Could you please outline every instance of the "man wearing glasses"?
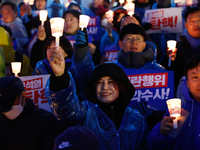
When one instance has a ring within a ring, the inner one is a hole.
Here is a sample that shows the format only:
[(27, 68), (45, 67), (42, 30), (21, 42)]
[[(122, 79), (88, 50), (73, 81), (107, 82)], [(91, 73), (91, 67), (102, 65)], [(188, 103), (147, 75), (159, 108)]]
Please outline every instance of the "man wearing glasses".
[(180, 34), (180, 39), (181, 41), (177, 43), (177, 51), (173, 52), (172, 55), (171, 59), (172, 63), (171, 62), (171, 67), (170, 67), (166, 69), (174, 70), (174, 74), (175, 90), (178, 85), (180, 80), (184, 74), (184, 67), (187, 61), (193, 56), (200, 54), (200, 12), (200, 8), (198, 7), (192, 7), (188, 9), (187, 10), (184, 15), (185, 21), (185, 28), (188, 30), (181, 35)]
[(155, 44), (149, 41), (146, 41), (145, 37), (146, 34), (143, 28), (138, 25), (131, 23), (126, 25), (125, 25), (121, 30), (119, 34), (120, 39), (119, 41), (119, 45), (121, 49), (118, 54), (117, 59), (117, 64), (123, 68), (143, 69), (149, 69), (164, 70), (164, 68), (160, 65), (156, 63), (156, 49)]

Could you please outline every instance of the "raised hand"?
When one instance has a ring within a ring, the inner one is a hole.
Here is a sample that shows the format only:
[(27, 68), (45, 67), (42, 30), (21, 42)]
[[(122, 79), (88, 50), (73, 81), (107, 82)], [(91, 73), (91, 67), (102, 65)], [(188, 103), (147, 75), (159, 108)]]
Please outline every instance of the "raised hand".
[(41, 25), (38, 27), (37, 36), (40, 41), (44, 41), (46, 37), (46, 35), (45, 28)]
[(73, 39), (77, 42), (73, 45), (77, 48), (81, 48), (84, 47), (88, 45), (88, 37), (86, 28), (84, 28), (83, 31), (79, 30), (77, 32), (75, 36), (75, 39)]
[(56, 46), (52, 47), (47, 49), (47, 57), (49, 61), (51, 67), (55, 76), (60, 76), (64, 74), (65, 68), (65, 61), (63, 55), (61, 54), (60, 53), (57, 49), (56, 51)]

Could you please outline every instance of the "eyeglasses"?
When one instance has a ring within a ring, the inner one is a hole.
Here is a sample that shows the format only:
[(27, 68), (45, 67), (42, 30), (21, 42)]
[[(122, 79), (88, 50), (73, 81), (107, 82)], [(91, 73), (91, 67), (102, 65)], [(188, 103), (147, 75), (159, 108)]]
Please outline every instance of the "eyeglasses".
[(126, 41), (131, 43), (134, 42), (140, 43), (143, 42), (143, 38), (141, 37), (134, 37), (136, 38), (132, 37), (128, 37), (126, 40)]
[(194, 20), (190, 21), (189, 22), (190, 25), (194, 25), (195, 24), (200, 25), (200, 19), (198, 20), (192, 21)]

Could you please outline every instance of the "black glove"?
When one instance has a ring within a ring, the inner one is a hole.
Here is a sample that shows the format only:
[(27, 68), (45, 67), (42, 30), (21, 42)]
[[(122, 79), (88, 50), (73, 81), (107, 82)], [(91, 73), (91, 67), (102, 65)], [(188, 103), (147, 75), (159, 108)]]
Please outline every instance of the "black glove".
[(142, 102), (137, 103), (137, 105), (132, 108), (139, 110), (142, 115), (146, 118), (147, 118), (153, 114), (153, 110), (147, 108), (146, 103), (144, 101), (140, 101)]
[(77, 42), (73, 45), (77, 48), (82, 48), (88, 45), (88, 40), (87, 29), (85, 28), (82, 30), (84, 31), (78, 30), (75, 36), (75, 39), (73, 39)]

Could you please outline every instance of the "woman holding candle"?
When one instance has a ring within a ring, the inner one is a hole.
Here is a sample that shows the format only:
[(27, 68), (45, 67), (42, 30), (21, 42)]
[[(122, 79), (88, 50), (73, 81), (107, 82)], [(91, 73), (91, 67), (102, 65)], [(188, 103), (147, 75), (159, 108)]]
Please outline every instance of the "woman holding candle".
[[(51, 49), (55, 49), (55, 39), (54, 37), (50, 37), (47, 41), (45, 47), (45, 54), (46, 58), (43, 60), (38, 61), (34, 70), (32, 74), (33, 75), (39, 75), (46, 74), (50, 74), (52, 70), (49, 63), (50, 58), (51, 54), (50, 48)], [(72, 69), (71, 64), (72, 63), (71, 59), (73, 52), (72, 46), (71, 45), (69, 41), (63, 36), (61, 36), (60, 39), (60, 45), (59, 50), (60, 54), (64, 57), (67, 68), (70, 70)]]
[(99, 65), (93, 70), (91, 74), (87, 83), (87, 96), (88, 100), (80, 101), (76, 94), (76, 88), (74, 85), (74, 81), (70, 73), (64, 67), (65, 63), (57, 52), (52, 56), (50, 64), (52, 67), (53, 73), (50, 78), (50, 81), (48, 81), (45, 91), (46, 96), (54, 113), (60, 122), (66, 127), (73, 126), (77, 125), (84, 126), (92, 130), (98, 138), (99, 142), (99, 149), (104, 150), (129, 149), (134, 150), (138, 149), (139, 150), (146, 149), (146, 137), (148, 134), (148, 127), (145, 120), (138, 111), (127, 106), (130, 100), (133, 96), (135, 90), (133, 86), (130, 82), (122, 68), (112, 63), (107, 63)]

